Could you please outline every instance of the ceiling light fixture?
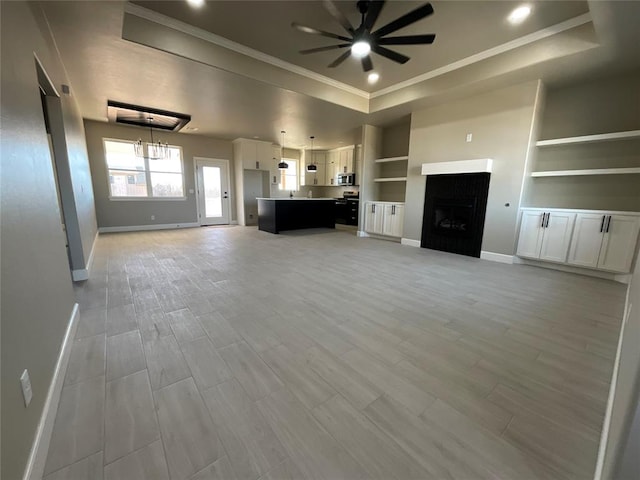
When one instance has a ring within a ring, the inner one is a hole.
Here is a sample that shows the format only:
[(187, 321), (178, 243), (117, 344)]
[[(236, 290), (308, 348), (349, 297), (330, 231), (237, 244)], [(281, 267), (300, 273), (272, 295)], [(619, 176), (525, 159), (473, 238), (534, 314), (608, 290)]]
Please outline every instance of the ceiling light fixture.
[(134, 146), (135, 156), (143, 158), (148, 158), (150, 160), (161, 160), (169, 158), (169, 148), (167, 143), (158, 142), (154, 142), (153, 137), (153, 129), (152, 127), (153, 117), (150, 116), (146, 118), (149, 125), (151, 142), (147, 144), (147, 151), (148, 155), (145, 157), (144, 152), (144, 145), (141, 139), (138, 139)]
[(528, 5), (523, 5), (518, 7), (511, 12), (507, 18), (509, 22), (513, 24), (517, 24), (521, 23), (530, 15), (531, 11), (531, 7)]
[(317, 166), (314, 159), (313, 155), (314, 145), (314, 136), (310, 136), (311, 144), (311, 159), (312, 163), (308, 164), (306, 168), (307, 172), (317, 172)]
[(371, 51), (371, 47), (368, 41), (360, 40), (356, 42), (351, 46), (351, 54), (357, 58), (363, 58), (367, 56)]
[(370, 72), (367, 78), (368, 83), (371, 84), (375, 84), (379, 79), (379, 74), (375, 72)]
[(282, 136), (281, 155), (281, 160), (279, 164), (278, 165), (278, 169), (282, 170), (286, 170), (288, 169), (288, 165), (284, 160), (284, 137), (286, 132), (284, 130), (282, 131), (281, 132)]
[(205, 0), (187, 0), (187, 3), (191, 6), (195, 8), (200, 8), (204, 6), (205, 2)]

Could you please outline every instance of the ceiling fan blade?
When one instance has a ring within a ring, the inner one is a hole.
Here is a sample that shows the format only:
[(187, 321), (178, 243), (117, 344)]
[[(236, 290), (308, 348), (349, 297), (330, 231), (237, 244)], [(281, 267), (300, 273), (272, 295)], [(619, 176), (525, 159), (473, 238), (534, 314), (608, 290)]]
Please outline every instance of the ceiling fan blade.
[(427, 34), (423, 35), (415, 35), (405, 36), (391, 37), (381, 38), (376, 41), (380, 45), (409, 45), (426, 44), (430, 44), (434, 42), (436, 35), (434, 34)]
[(317, 35), (349, 42), (353, 40), (347, 37), (328, 32), (311, 27), (303, 25), (294, 22), (290, 25), (294, 28), (305, 33)]
[(348, 50), (345, 52), (330, 64), (328, 66), (329, 68), (333, 68), (338, 66), (339, 65), (350, 56), (351, 52), (352, 51)]
[(309, 54), (316, 53), (333, 50), (333, 49), (337, 49), (349, 47), (352, 45), (350, 44), (337, 44), (339, 45), (334, 45), (328, 46), (309, 49), (299, 51), (299, 53), (304, 55)]
[(323, 4), (325, 8), (332, 17), (338, 21), (346, 31), (352, 34), (354, 32), (354, 28), (346, 17), (337, 7), (332, 0), (323, 0)]
[(371, 34), (377, 37), (382, 37), (417, 21), (427, 16), (431, 15), (434, 11), (430, 3), (426, 3), (426, 4), (404, 15), (384, 26)]
[(378, 45), (372, 45), (371, 47), (374, 52), (391, 60), (399, 63), (403, 64), (410, 60), (410, 58), (397, 52), (388, 49)]
[(367, 14), (364, 21), (364, 26), (366, 30), (370, 31), (373, 27), (386, 1), (382, 0), (383, 1), (370, 1), (368, 7)]
[(373, 70), (373, 66), (371, 58), (369, 54), (361, 59), (362, 61), (362, 66), (364, 71), (367, 72)]

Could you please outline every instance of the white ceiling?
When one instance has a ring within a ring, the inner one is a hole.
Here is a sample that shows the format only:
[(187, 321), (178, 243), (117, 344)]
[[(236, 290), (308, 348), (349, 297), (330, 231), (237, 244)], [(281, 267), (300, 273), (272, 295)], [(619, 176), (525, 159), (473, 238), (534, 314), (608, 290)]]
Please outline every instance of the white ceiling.
[[(74, 2), (41, 2), (69, 76), (72, 88), (85, 118), (105, 121), (107, 99), (189, 114), (197, 133), (222, 138), (255, 137), (279, 143), (281, 129), (287, 130), (286, 145), (296, 148), (307, 143), (309, 135), (316, 135), (316, 147), (332, 147), (356, 141), (358, 127), (365, 123), (384, 125), (403, 119), (415, 108), (513, 82), (542, 78), (552, 85), (639, 66), (639, 33), (634, 23), (640, 13), (640, 2), (589, 2), (592, 24), (585, 2), (533, 2), (533, 17), (519, 28), (509, 26), (503, 21), (514, 2), (433, 2), (435, 14), (396, 34), (437, 33), (435, 45), (396, 48), (413, 57), (404, 67), (374, 58), (374, 63), (384, 78), (369, 99), (359, 65), (344, 64), (334, 70), (325, 67), (335, 54), (297, 55), (297, 50), (325, 44), (322, 39), (290, 29), (291, 20), (340, 33), (318, 2), (210, 2), (200, 11), (191, 10), (184, 1), (152, 2), (148, 17), (154, 21), (129, 30), (129, 41), (123, 39), (124, 1)], [(382, 25), (423, 2), (388, 2), (377, 25)], [(220, 47), (216, 35), (257, 51), (258, 57)], [(577, 14), (581, 20), (570, 28), (557, 28), (558, 22), (571, 22)], [(356, 2), (340, 2), (340, 8), (346, 13)], [(265, 54), (277, 59), (277, 66), (259, 57)], [(127, 14), (127, 20), (140, 18)], [(349, 17), (356, 24), (357, 15)]]

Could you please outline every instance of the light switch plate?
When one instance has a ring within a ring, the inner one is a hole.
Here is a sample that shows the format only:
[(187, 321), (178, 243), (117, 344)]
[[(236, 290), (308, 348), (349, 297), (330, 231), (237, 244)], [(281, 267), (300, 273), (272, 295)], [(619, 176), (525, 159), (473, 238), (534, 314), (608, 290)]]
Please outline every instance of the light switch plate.
[(20, 378), (21, 386), (24, 399), (25, 407), (28, 407), (32, 399), (32, 389), (30, 380), (28, 370), (25, 369)]

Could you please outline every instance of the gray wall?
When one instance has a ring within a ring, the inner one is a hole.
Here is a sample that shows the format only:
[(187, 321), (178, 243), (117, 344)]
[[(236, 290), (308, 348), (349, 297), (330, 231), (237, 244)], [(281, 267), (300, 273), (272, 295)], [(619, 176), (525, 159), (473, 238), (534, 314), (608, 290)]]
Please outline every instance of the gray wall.
[(386, 127), (382, 130), (382, 158), (405, 156), (408, 154), (411, 126), (411, 119), (410, 117), (398, 124)]
[[(7, 480), (21, 478), (30, 450), (74, 303), (74, 299), (54, 180), (52, 164), (41, 106), (34, 56), (35, 52), (57, 89), (68, 82), (38, 7), (24, 2), (1, 2), (2, 63), (1, 82), (2, 107), (1, 174), (1, 316), (2, 320), (1, 359), (2, 388), (1, 397), (1, 476)], [(85, 254), (88, 259), (95, 230), (91, 185), (88, 181), (88, 170), (82, 121), (73, 96), (63, 96), (62, 103), (66, 132), (67, 154), (71, 165), (74, 193)], [(25, 368), (30, 371), (34, 399), (28, 408), (24, 406), (18, 378)]]
[[(482, 250), (509, 255), (514, 254), (520, 196), (534, 112), (538, 82), (534, 81), (418, 111), (412, 114), (409, 154), (405, 216), (403, 238), (421, 240), (421, 234), (426, 177), (421, 175), (421, 164), (427, 163), (485, 158), (492, 158), (493, 162)], [(473, 142), (465, 142), (466, 133), (473, 133)]]
[[(631, 73), (548, 90), (541, 125), (541, 139), (547, 139), (640, 129), (640, 72)], [(591, 176), (532, 178), (528, 187), (525, 202), (527, 206), (640, 211), (640, 179), (638, 175), (609, 175), (605, 176)], [(625, 167), (640, 167), (640, 139), (633, 140), (540, 148), (536, 149), (534, 170), (560, 170)]]
[[(230, 141), (217, 139), (198, 135), (162, 132), (154, 134), (155, 137), (170, 144), (182, 147), (185, 182), (186, 200), (157, 200), (113, 201), (109, 200), (109, 187), (103, 147), (103, 138), (108, 138), (128, 140), (149, 139), (149, 129), (111, 124), (105, 122), (85, 121), (86, 138), (95, 195), (95, 204), (98, 226), (105, 227), (131, 226), (161, 224), (175, 224), (197, 222), (196, 193), (189, 193), (190, 188), (195, 191), (194, 157), (202, 157), (229, 160), (229, 169), (231, 188), (231, 219), (236, 220), (235, 184), (232, 145)], [(151, 215), (155, 215), (155, 220), (151, 220)]]
[[(621, 463), (629, 437), (630, 428), (632, 424), (634, 412), (637, 408), (640, 391), (640, 351), (638, 347), (640, 336), (640, 257), (637, 256), (634, 272), (628, 292), (625, 312), (629, 314), (623, 328), (623, 334), (618, 354), (619, 360), (614, 400), (611, 410), (609, 429), (605, 444), (601, 478), (606, 480), (615, 479), (638, 478), (616, 475), (616, 471), (621, 474), (621, 468), (629, 468), (628, 464)], [(631, 453), (637, 457), (638, 451)]]

